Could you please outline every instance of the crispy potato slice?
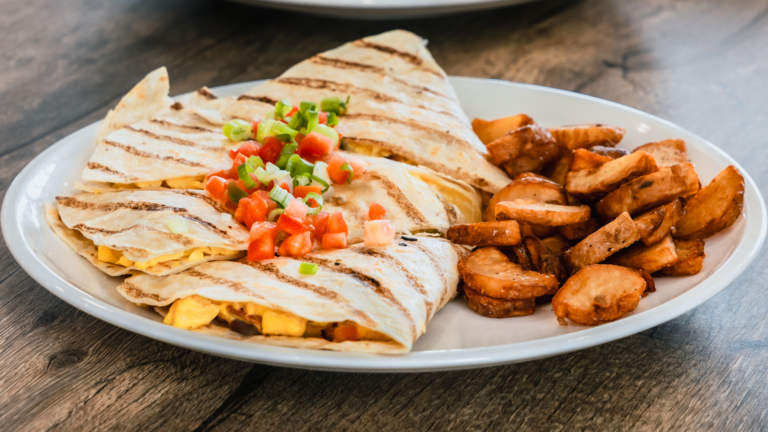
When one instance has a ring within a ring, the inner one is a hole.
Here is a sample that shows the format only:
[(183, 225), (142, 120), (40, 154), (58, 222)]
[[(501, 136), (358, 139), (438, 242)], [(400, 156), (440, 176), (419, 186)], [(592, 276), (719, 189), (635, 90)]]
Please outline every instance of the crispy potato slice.
[(565, 252), (570, 246), (569, 242), (561, 235), (553, 236), (541, 239), (542, 243), (551, 251), (558, 257), (562, 257)]
[(464, 292), (466, 301), (469, 307), (485, 317), (494, 318), (505, 318), (509, 317), (530, 315), (534, 313), (536, 302), (534, 298), (514, 300), (515, 299), (501, 299), (485, 296), (474, 290), (465, 287)]
[(676, 238), (686, 240), (703, 239), (711, 236), (732, 225), (742, 212), (745, 186), (743, 177), (734, 166), (729, 166), (722, 171), (704, 188), (699, 191), (691, 198), (686, 200), (684, 207), (684, 214), (678, 223), (673, 233)]
[(516, 221), (494, 221), (469, 224), (452, 225), (447, 232), (447, 238), (454, 243), (475, 246), (513, 246), (521, 243), (521, 239), (519, 226)]
[(472, 127), (475, 133), (485, 145), (501, 137), (511, 131), (523, 126), (534, 124), (533, 119), (525, 114), (519, 114), (517, 115), (498, 119), (490, 121), (475, 118), (472, 123)]
[(630, 153), (628, 150), (621, 148), (603, 146), (597, 145), (599, 146), (593, 146), (587, 149), (589, 151), (593, 153), (613, 159), (617, 159), (621, 157), (629, 155)]
[(655, 282), (651, 274), (643, 270), (639, 269), (635, 269), (644, 279), (646, 283), (646, 287), (643, 293), (642, 297), (644, 297), (651, 293), (656, 291)]
[(509, 254), (507, 254), (510, 259), (521, 267), (524, 271), (535, 271), (530, 255), (528, 251), (523, 244), (515, 246), (511, 249)]
[(526, 173), (513, 178), (512, 182), (507, 185), (490, 199), (486, 214), (486, 221), (491, 221), (495, 220), (495, 207), (498, 202), (511, 201), (517, 199), (532, 199), (543, 202), (564, 205), (568, 203), (568, 199), (566, 195), (565, 190), (562, 186), (543, 177), (534, 174)]
[(528, 223), (549, 226), (560, 226), (577, 224), (587, 221), (590, 215), (590, 208), (587, 206), (567, 206), (555, 204), (543, 203), (535, 200), (525, 199), (517, 199), (512, 201), (507, 201), (498, 203), (495, 208), (497, 220), (516, 220)]
[(600, 226), (595, 218), (589, 218), (587, 221), (577, 224), (558, 227), (560, 234), (569, 240), (580, 240), (595, 232)]
[(578, 199), (589, 200), (598, 200), (616, 189), (625, 183), (633, 180), (638, 177), (652, 173), (658, 170), (653, 157), (643, 152), (636, 152), (618, 159), (608, 161), (596, 168), (573, 170), (581, 151), (600, 157), (600, 156), (585, 150), (577, 150), (574, 154), (574, 160), (571, 165), (571, 169), (566, 178), (566, 191)]
[(638, 147), (632, 152), (643, 151), (653, 156), (658, 166), (661, 167), (690, 162), (688, 158), (685, 142), (681, 139), (671, 139), (662, 141), (649, 143)]
[(659, 207), (643, 214), (634, 219), (636, 225), (640, 234), (642, 242), (647, 246), (657, 243), (670, 233), (679, 221), (683, 214), (683, 205), (681, 199), (678, 199), (668, 204)]
[(610, 322), (635, 309), (646, 287), (646, 282), (639, 272), (625, 267), (603, 264), (595, 264), (583, 268), (568, 280), (553, 298), (552, 303), (553, 310), (561, 325), (567, 325), (566, 318), (576, 323), (584, 325), (596, 325), (602, 322)]
[(658, 243), (648, 246), (641, 243), (636, 244), (610, 257), (607, 261), (609, 263), (643, 270), (652, 273), (680, 262), (676, 252), (676, 248), (671, 236), (667, 235)]
[(702, 270), (705, 257), (706, 256), (704, 250), (705, 244), (703, 240), (692, 240), (688, 241), (682, 240), (674, 240), (677, 254), (680, 262), (660, 270), (660, 274), (667, 276), (681, 276), (694, 275), (698, 273)]
[(571, 162), (573, 158), (573, 152), (563, 148), (560, 158), (546, 165), (542, 170), (542, 174), (557, 184), (564, 186), (567, 174), (570, 168)]
[(564, 265), (573, 273), (589, 265), (599, 263), (620, 250), (630, 246), (640, 238), (639, 233), (633, 221), (627, 213), (623, 213), (613, 221), (602, 227), (594, 233), (590, 235), (566, 252), (563, 257)]
[(520, 265), (514, 263), (503, 253), (498, 248), (492, 247), (478, 249), (460, 260), (458, 267), (461, 275), (467, 287), (489, 297), (516, 300), (532, 298), (555, 293), (559, 285), (555, 276), (541, 274), (537, 272), (524, 270)]
[(627, 131), (623, 128), (599, 124), (582, 124), (549, 129), (559, 146), (573, 150), (581, 148), (586, 148), (598, 145), (612, 147), (619, 143)]
[(691, 195), (699, 190), (699, 180), (693, 165), (689, 163), (685, 163), (662, 168), (653, 173), (639, 177), (621, 186), (606, 196), (597, 203), (596, 210), (605, 220), (610, 220), (622, 213), (626, 212), (633, 216), (657, 206), (668, 203), (677, 198)]
[(561, 261), (553, 252), (548, 249), (542, 241), (535, 237), (525, 237), (523, 243), (529, 254), (533, 267), (538, 273), (554, 275), (560, 283), (564, 283), (568, 277), (565, 269)]
[(572, 153), (571, 163), (569, 167), (569, 171), (576, 171), (596, 169), (613, 160), (612, 158), (582, 149), (578, 149)]
[(501, 138), (488, 144), (487, 147), (493, 161), (500, 166), (511, 176), (527, 172), (539, 172), (544, 166), (560, 157), (561, 150), (547, 130), (537, 125), (527, 125), (510, 132)]

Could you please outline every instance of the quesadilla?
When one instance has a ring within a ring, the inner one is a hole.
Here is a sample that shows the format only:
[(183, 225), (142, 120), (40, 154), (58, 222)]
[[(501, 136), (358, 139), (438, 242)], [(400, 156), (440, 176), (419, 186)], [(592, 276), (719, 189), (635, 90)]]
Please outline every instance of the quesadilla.
[[(314, 252), (300, 259), (278, 258), (261, 262), (209, 262), (180, 273), (165, 277), (137, 274), (127, 279), (117, 290), (130, 302), (153, 307), (164, 316), (164, 322), (177, 327), (239, 340), (290, 347), (377, 353), (400, 353), (409, 351), (417, 338), (425, 332), (427, 323), (437, 311), (455, 297), (459, 278), (457, 263), (467, 251), (446, 240), (426, 237), (405, 237), (386, 247), (366, 247), (360, 244), (345, 249)], [(306, 275), (300, 272), (301, 265), (317, 265), (316, 274)]]
[(174, 190), (120, 190), (100, 193), (87, 193), (56, 197), (57, 208), (50, 206), (46, 210), (47, 219), (54, 232), (79, 254), (108, 274), (115, 276), (140, 271), (155, 275), (165, 275), (179, 272), (198, 264), (214, 260), (230, 260), (242, 257), (248, 246), (249, 232), (221, 210), (216, 202), (199, 192)]
[(345, 115), (340, 116), (338, 129), (344, 135), (343, 142), (348, 150), (370, 156), (386, 157), (430, 168), (490, 193), (496, 193), (511, 181), (503, 171), (486, 160), (488, 152), (473, 130), (444, 71), (439, 67), (425, 47), (426, 41), (410, 32), (397, 30), (355, 41), (313, 57), (292, 67), (279, 77), (249, 90), (234, 103), (221, 109), (228, 115), (244, 119), (263, 118), (277, 101), (286, 99), (295, 104), (303, 100), (320, 100), (328, 96), (348, 95), (352, 98)]

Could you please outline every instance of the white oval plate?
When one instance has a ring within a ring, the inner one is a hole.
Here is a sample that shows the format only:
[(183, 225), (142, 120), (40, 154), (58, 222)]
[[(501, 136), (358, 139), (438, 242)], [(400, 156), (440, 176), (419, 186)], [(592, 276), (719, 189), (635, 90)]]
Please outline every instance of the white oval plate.
[[(766, 212), (764, 203), (753, 181), (733, 159), (709, 142), (675, 125), (645, 113), (607, 101), (555, 89), (498, 81), (452, 77), (452, 82), (469, 117), (494, 118), (525, 112), (545, 126), (601, 122), (625, 127), (628, 131), (620, 147), (631, 149), (644, 143), (670, 138), (684, 138), (703, 184), (707, 184), (720, 170), (732, 163), (739, 168), (746, 180), (744, 215), (730, 228), (706, 240), (706, 258), (703, 271), (695, 276), (657, 279), (657, 291), (641, 300), (638, 308), (617, 321), (593, 327), (558, 325), (549, 305), (538, 306), (535, 315), (498, 320), (485, 318), (473, 312), (459, 299), (452, 302), (437, 314), (409, 354), (398, 356), (375, 355), (283, 348), (221, 339), (163, 325), (158, 314), (127, 302), (115, 289), (121, 279), (108, 277), (76, 254), (57, 238), (44, 220), (43, 205), (59, 194), (75, 192), (71, 183), (79, 180), (81, 172), (92, 152), (98, 123), (88, 126), (56, 143), (33, 160), (15, 179), (6, 196), (2, 210), (2, 229), (7, 246), (20, 264), (35, 280), (66, 302), (98, 318), (133, 332), (179, 346), (228, 358), (290, 367), (350, 371), (433, 371), (482, 367), (541, 358), (586, 348), (628, 336), (668, 321), (694, 308), (721, 291), (747, 268), (758, 252), (766, 235)], [(222, 96), (241, 94), (259, 82), (249, 82), (213, 89)]]

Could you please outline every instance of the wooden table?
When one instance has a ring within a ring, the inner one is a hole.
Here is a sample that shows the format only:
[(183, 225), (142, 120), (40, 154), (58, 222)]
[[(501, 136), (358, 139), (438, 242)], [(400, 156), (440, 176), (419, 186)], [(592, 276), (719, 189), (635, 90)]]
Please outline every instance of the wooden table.
[[(0, 270), (0, 430), (322, 430), (498, 429), (577, 430), (752, 430), (768, 428), (768, 289), (768, 259), (764, 253), (732, 286), (711, 301), (676, 320), (613, 343), (544, 360), (471, 371), (395, 375), (327, 373), (262, 366), (222, 359), (181, 349), (124, 331), (72, 308), (32, 281), (1, 245)], [(208, 86), (272, 77), (303, 58), (360, 37), (399, 27), (409, 29), (429, 39), (432, 53), (449, 74), (503, 79), (546, 85), (605, 98), (664, 117), (720, 145), (748, 171), (764, 192), (768, 186), (768, 156), (765, 124), (768, 117), (768, 0), (646, 0), (542, 1), (530, 5), (436, 19), (399, 22), (357, 22), (302, 16), (211, 1), (0, 0), (0, 188), (3, 196), (14, 177), (37, 154), (66, 135), (101, 118), (137, 80), (161, 64), (169, 68), (174, 95)]]

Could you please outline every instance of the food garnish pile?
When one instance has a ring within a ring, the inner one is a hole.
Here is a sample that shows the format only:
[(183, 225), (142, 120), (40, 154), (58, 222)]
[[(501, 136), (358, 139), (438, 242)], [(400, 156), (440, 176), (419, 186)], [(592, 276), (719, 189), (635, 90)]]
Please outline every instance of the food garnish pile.
[(593, 325), (614, 320), (635, 309), (641, 298), (655, 291), (654, 277), (695, 275), (703, 269), (705, 239), (731, 226), (743, 212), (744, 178), (734, 166), (728, 166), (703, 188), (681, 139), (671, 139), (642, 145), (631, 152), (616, 147), (626, 133), (623, 128), (598, 124), (570, 126), (548, 129), (537, 124), (526, 114), (489, 121), (474, 119), (473, 130), (486, 145), (493, 162), (508, 173), (513, 181), (490, 199), (486, 212), (485, 222), (451, 226), (447, 238), (456, 243), (477, 248), (459, 263), (466, 301), (471, 308), (484, 316), (499, 318), (534, 314), (535, 304), (549, 301), (560, 324), (567, 325), (567, 320), (584, 325)]

